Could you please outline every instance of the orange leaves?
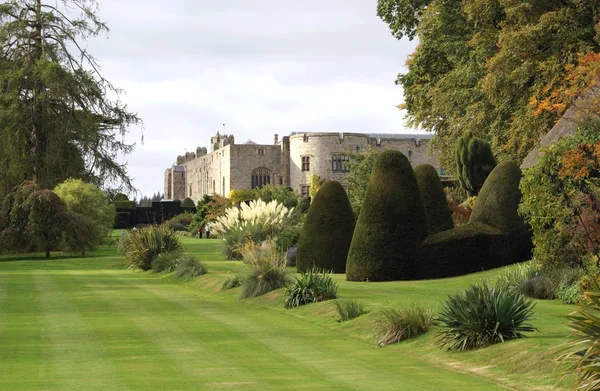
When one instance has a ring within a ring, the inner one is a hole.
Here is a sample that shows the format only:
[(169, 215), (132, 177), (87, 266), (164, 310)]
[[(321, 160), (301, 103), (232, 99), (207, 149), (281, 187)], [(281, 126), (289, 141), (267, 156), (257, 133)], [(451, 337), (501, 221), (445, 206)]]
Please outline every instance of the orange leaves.
[(595, 144), (583, 143), (578, 144), (575, 148), (566, 150), (561, 157), (559, 173), (560, 178), (565, 178), (569, 177), (577, 180), (584, 179), (597, 174), (600, 170), (600, 142)]

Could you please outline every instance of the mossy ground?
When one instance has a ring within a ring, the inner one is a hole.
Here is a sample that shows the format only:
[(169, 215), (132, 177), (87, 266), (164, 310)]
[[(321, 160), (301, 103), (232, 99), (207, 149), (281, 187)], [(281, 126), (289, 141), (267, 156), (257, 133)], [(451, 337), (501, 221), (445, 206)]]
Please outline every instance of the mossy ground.
[(223, 292), (218, 291), (222, 282), (242, 267), (240, 262), (223, 260), (220, 240), (182, 238), (186, 251), (207, 264), (210, 273), (184, 284), (170, 275), (128, 271), (114, 248), (104, 248), (85, 258), (57, 257), (48, 261), (39, 256), (0, 256), (0, 389), (12, 390), (121, 389), (283, 390), (314, 389), (417, 390), (567, 389), (573, 383), (571, 376), (561, 380), (561, 368), (554, 370), (557, 348), (566, 341), (568, 333), (563, 317), (575, 308), (552, 301), (538, 301), (532, 324), (540, 330), (525, 339), (492, 346), (478, 351), (459, 353), (442, 351), (435, 344), (435, 328), (422, 337), (377, 350), (371, 337), (372, 323), (378, 308), (418, 303), (435, 310), (448, 295), (484, 278), (494, 280), (501, 270), (439, 280), (374, 283), (347, 282), (344, 275), (335, 275), (341, 298), (360, 300), (371, 313), (340, 324), (331, 302), (322, 302), (287, 311), (283, 307), (282, 289), (247, 301), (238, 301), (238, 288)]

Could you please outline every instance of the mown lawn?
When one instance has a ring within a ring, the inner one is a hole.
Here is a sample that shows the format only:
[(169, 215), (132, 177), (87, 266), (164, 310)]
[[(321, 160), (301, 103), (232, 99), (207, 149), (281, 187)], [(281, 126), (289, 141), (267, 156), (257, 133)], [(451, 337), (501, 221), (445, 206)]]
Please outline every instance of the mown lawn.
[(85, 258), (57, 257), (49, 261), (39, 257), (0, 256), (0, 390), (186, 390), (267, 390), (303, 390), (355, 389), (364, 390), (567, 389), (572, 383), (572, 377), (561, 380), (561, 368), (555, 370), (556, 347), (566, 341), (567, 329), (561, 317), (575, 308), (554, 302), (538, 302), (533, 323), (540, 331), (524, 339), (465, 353), (444, 352), (435, 345), (435, 329), (421, 338), (384, 348), (375, 348), (370, 332), (377, 309), (383, 306), (404, 306), (416, 302), (435, 309), (451, 293), (483, 278), (494, 279), (498, 270), (445, 280), (383, 283), (348, 283), (342, 275), (336, 276), (340, 297), (360, 300), (372, 312), (352, 321), (339, 324), (332, 303), (319, 303), (292, 310), (284, 310), (281, 290), (251, 300), (237, 301), (237, 289), (221, 293), (218, 288), (228, 275), (240, 270), (240, 263), (222, 260), (219, 241), (183, 238), (187, 250), (209, 265), (209, 273), (190, 283), (180, 283), (171, 276), (128, 271), (114, 248), (105, 248)]

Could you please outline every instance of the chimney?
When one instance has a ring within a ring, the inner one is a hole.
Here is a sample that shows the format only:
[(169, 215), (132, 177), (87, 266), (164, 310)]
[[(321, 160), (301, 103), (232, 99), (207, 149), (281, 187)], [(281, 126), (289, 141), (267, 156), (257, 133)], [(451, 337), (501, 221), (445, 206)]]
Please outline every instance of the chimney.
[(278, 134), (274, 134), (274, 140), (273, 138), (274, 142), (274, 145), (277, 145), (278, 143)]

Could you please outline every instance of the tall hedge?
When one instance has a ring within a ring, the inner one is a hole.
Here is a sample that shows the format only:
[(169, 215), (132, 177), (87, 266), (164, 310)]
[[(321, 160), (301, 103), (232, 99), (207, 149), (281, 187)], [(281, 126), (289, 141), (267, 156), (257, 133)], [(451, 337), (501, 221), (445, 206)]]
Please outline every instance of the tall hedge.
[(427, 217), (430, 235), (453, 228), (452, 214), (448, 205), (441, 181), (437, 172), (433, 166), (429, 164), (422, 164), (415, 167), (414, 171), (423, 200)]
[(195, 208), (196, 206), (195, 202), (190, 198), (188, 197), (182, 201), (181, 206), (185, 208)]
[(346, 193), (340, 183), (336, 181), (327, 181), (320, 187), (313, 200), (309, 209), (298, 241), (296, 266), (299, 272), (307, 271), (314, 267), (337, 273), (344, 273), (346, 268), (346, 261), (355, 225), (354, 215)]
[(380, 281), (415, 278), (414, 263), (416, 249), (428, 234), (427, 219), (422, 199), (414, 172), (408, 159), (401, 152), (389, 150), (381, 153), (376, 160), (368, 184), (364, 202), (358, 219), (347, 260), (346, 271), (347, 279), (351, 281)]
[(500, 230), (507, 238), (507, 242), (515, 262), (531, 259), (532, 243), (532, 234), (529, 226), (518, 213), (518, 207), (522, 197), (519, 185), (522, 174), (517, 164), (511, 161), (505, 161), (498, 165), (489, 175), (480, 192), (474, 209), (468, 223), (483, 223)]

